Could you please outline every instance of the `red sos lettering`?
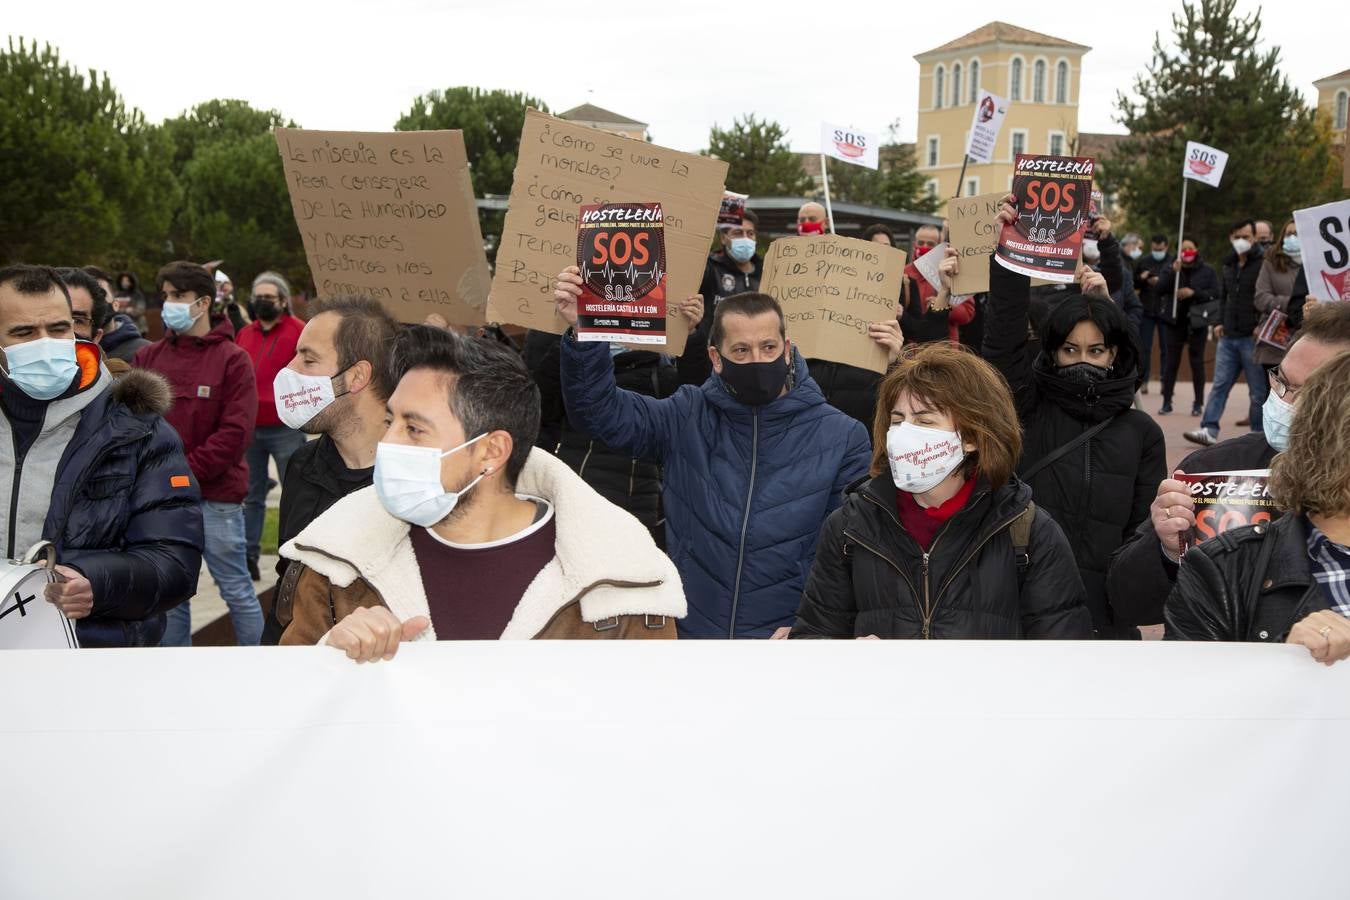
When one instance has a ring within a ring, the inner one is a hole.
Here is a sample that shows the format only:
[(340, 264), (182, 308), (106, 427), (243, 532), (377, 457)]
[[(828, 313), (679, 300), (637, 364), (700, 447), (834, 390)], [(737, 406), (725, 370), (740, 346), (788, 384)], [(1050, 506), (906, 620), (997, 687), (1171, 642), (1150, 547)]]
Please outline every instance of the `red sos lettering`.
[(1044, 182), (1040, 179), (1033, 179), (1027, 183), (1027, 197), (1023, 207), (1027, 209), (1039, 209), (1045, 212), (1070, 212), (1073, 208), (1078, 184), (1073, 182), (1062, 185), (1057, 181)]
[(632, 238), (625, 232), (600, 232), (594, 239), (594, 255), (590, 263), (603, 266), (608, 263), (618, 266), (627, 265), (630, 261), (635, 265), (646, 265), (650, 259), (648, 244), (649, 232), (640, 231)]
[(1249, 517), (1242, 511), (1230, 509), (1222, 512), (1212, 509), (1203, 509), (1196, 512), (1196, 529), (1202, 541), (1207, 540), (1229, 530), (1253, 524), (1269, 523), (1272, 514), (1266, 511), (1257, 512)]

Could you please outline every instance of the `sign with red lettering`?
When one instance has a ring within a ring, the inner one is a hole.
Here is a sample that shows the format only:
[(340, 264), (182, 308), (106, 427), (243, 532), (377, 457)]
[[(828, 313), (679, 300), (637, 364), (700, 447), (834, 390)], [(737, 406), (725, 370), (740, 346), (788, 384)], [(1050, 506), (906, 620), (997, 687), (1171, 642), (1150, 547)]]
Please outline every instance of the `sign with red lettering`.
[(1017, 197), (1018, 220), (1002, 227), (994, 254), (998, 264), (1015, 272), (1056, 282), (1072, 283), (1080, 255), (1083, 234), (1088, 225), (1095, 160), (1088, 158), (1030, 155), (1018, 155), (1011, 192)]
[(576, 259), (584, 283), (578, 303), (577, 340), (666, 345), (666, 262), (663, 213), (660, 203), (610, 203), (585, 205), (580, 207)]
[(738, 228), (742, 226), (748, 195), (729, 191), (724, 191), (718, 217), (717, 226), (719, 230)]
[(1178, 474), (1177, 479), (1188, 485), (1190, 494), (1195, 505), (1196, 526), (1187, 538), (1187, 546), (1193, 546), (1234, 528), (1270, 521), (1279, 514), (1269, 492), (1269, 470), (1242, 470), (1238, 471)]

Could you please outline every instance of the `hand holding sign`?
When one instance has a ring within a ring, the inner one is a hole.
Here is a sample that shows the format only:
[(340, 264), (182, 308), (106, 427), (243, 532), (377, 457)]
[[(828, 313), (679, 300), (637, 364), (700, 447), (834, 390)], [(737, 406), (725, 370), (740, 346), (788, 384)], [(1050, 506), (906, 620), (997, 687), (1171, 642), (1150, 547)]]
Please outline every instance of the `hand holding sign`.
[[(1195, 527), (1194, 504), (1189, 492), (1189, 486), (1176, 478), (1169, 478), (1160, 482), (1155, 499), (1150, 507), (1150, 517), (1156, 534), (1167, 556), (1174, 562), (1178, 562), (1184, 547), (1185, 536)], [(1176, 475), (1184, 474), (1178, 471)]]
[(62, 565), (56, 565), (55, 570), (59, 576), (59, 580), (47, 585), (45, 591), (46, 600), (56, 606), (67, 619), (75, 620), (87, 617), (92, 611), (94, 600), (91, 583), (85, 576), (75, 569)]
[(579, 267), (574, 265), (564, 268), (558, 275), (555, 284), (554, 296), (555, 306), (558, 315), (564, 322), (568, 328), (575, 328), (577, 321), (577, 302), (582, 293), (583, 282)]

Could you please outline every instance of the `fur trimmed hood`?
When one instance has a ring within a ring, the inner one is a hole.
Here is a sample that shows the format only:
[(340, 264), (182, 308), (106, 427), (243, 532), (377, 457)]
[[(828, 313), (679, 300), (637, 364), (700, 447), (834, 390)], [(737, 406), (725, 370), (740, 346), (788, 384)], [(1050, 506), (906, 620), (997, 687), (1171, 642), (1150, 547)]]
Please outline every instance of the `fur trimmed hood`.
[[(518, 493), (542, 498), (553, 505), (556, 527), (555, 555), (524, 592), (501, 639), (530, 639), (540, 632), (561, 609), (579, 600), (582, 620), (592, 623), (623, 615), (648, 615), (681, 618), (686, 614), (686, 604), (679, 576), (671, 560), (657, 548), (646, 528), (629, 513), (607, 502), (561, 461), (537, 447), (531, 453), (515, 488)], [(409, 535), (410, 525), (389, 515), (381, 505), (373, 486), (344, 497), (281, 549), (281, 556), (307, 566), (337, 587), (349, 587), (358, 577), (370, 585), (400, 620), (428, 613), (428, 604)], [(429, 627), (417, 640), (435, 640), (434, 629)]]
[(132, 412), (138, 415), (152, 414), (162, 416), (169, 410), (172, 404), (172, 393), (169, 383), (160, 374), (144, 369), (132, 369), (113, 381), (110, 393), (111, 399), (125, 406)]

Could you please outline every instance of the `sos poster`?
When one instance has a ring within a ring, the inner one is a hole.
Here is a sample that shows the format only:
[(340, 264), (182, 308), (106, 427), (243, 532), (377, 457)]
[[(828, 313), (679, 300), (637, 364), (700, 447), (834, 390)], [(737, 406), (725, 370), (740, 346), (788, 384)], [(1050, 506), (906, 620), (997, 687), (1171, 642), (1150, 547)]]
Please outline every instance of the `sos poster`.
[(1238, 471), (1182, 474), (1175, 477), (1189, 486), (1190, 495), (1195, 505), (1196, 524), (1187, 539), (1187, 546), (1194, 546), (1231, 529), (1270, 521), (1279, 514), (1268, 490), (1270, 470), (1242, 470)]
[(580, 341), (666, 345), (666, 262), (663, 213), (660, 203), (607, 203), (581, 206), (578, 221), (577, 262), (584, 283), (578, 303), (576, 337)]
[(1074, 280), (1084, 232), (1088, 225), (1095, 160), (1090, 158), (1032, 155), (1018, 155), (1011, 192), (1016, 196), (1018, 217), (1014, 223), (1002, 227), (994, 254), (998, 264), (1014, 272), (1051, 281), (1070, 283)]

